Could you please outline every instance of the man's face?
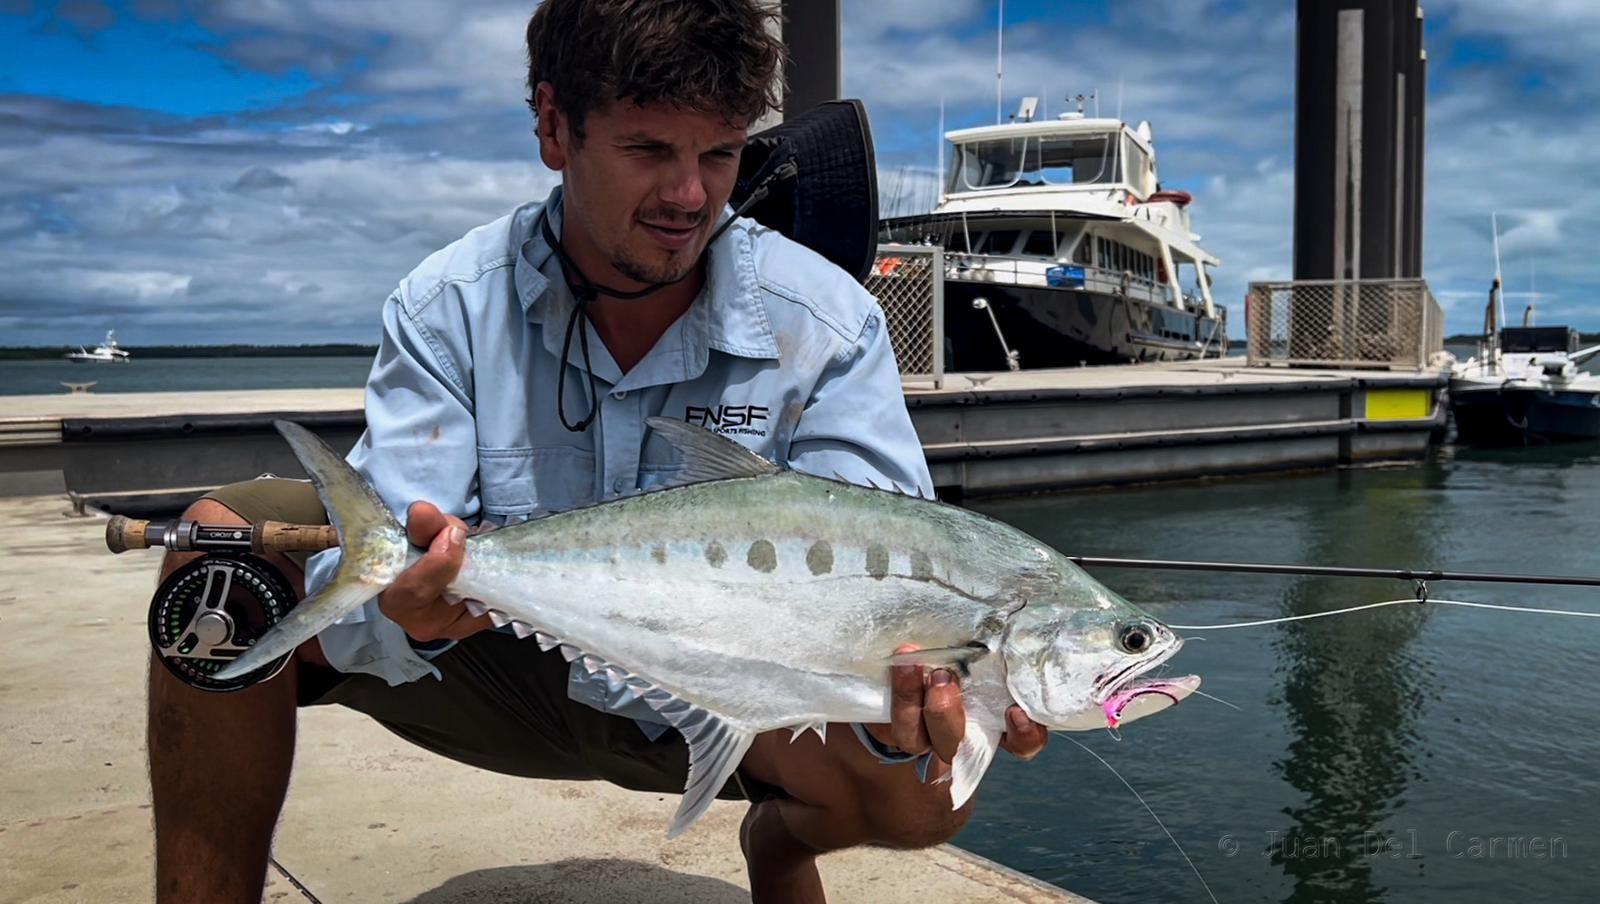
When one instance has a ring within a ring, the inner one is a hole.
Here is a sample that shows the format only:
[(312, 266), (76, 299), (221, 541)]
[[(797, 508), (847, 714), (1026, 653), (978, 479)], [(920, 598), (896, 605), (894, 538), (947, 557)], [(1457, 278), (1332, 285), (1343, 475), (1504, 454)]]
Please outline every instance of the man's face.
[(563, 242), (571, 246), (576, 238), (603, 257), (619, 274), (642, 284), (678, 281), (695, 266), (734, 187), (747, 129), (728, 124), (723, 117), (661, 106), (642, 107), (623, 101), (590, 112), (584, 120), (584, 143), (576, 145), (568, 120), (556, 111), (548, 84), (538, 87), (541, 154), (547, 166), (564, 174)]

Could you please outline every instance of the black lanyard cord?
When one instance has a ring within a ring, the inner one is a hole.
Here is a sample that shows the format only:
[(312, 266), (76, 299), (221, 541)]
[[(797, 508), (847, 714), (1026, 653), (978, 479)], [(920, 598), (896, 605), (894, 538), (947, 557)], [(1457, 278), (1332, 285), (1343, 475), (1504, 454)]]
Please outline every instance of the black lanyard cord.
[[(622, 300), (636, 300), (675, 283), (688, 276), (692, 269), (676, 280), (650, 285), (640, 290), (628, 292), (613, 289), (593, 283), (567, 254), (551, 228), (549, 216), (542, 218), (543, 237), (561, 264), (575, 303), (566, 327), (558, 372), (558, 415), (564, 427), (570, 431), (580, 433), (586, 431), (598, 415), (599, 409), (598, 391), (587, 339), (588, 327), (591, 322), (588, 305), (602, 295)], [(583, 322), (579, 340), (584, 369), (588, 380), (589, 412), (575, 424), (569, 421), (564, 409), (566, 375), (569, 368), (568, 359), (574, 331), (579, 328), (580, 318)]]
[[(564, 427), (572, 432), (581, 433), (590, 427), (599, 413), (598, 391), (587, 339), (591, 319), (588, 306), (602, 295), (619, 300), (636, 300), (681, 281), (695, 270), (691, 268), (676, 280), (649, 285), (640, 290), (629, 292), (612, 289), (592, 282), (566, 253), (550, 224), (550, 218), (546, 214), (541, 221), (543, 238), (560, 262), (575, 303), (565, 330), (558, 376), (558, 415)], [(589, 413), (576, 423), (569, 422), (564, 407), (565, 394), (564, 389), (571, 343), (574, 331), (579, 328), (580, 318), (583, 322), (579, 338), (584, 370), (588, 378)], [(799, 171), (794, 163), (786, 161), (776, 166), (760, 180), (756, 187), (727, 220), (723, 222), (706, 242), (707, 249), (741, 216), (766, 196), (773, 181), (792, 177)]]

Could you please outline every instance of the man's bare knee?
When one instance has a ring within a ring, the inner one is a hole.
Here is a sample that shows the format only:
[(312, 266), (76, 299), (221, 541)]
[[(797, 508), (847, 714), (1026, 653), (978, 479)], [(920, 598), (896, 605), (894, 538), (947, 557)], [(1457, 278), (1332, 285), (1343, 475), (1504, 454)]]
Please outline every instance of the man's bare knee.
[(907, 797), (886, 806), (872, 809), (870, 832), (873, 844), (893, 849), (914, 850), (935, 846), (949, 841), (964, 828), (971, 815), (973, 803), (969, 802), (959, 809), (951, 809), (948, 793), (928, 785), (925, 793)]

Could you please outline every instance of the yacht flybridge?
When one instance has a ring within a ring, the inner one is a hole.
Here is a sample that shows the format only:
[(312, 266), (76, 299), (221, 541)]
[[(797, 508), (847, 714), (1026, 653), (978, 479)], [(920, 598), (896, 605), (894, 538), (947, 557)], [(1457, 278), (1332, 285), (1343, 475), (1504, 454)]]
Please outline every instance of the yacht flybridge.
[(1086, 118), (1081, 111), (1034, 122), (1038, 100), (1026, 97), (1012, 123), (947, 132), (952, 164), (933, 212), (882, 220), (881, 242), (940, 245), (944, 250), (945, 368), (960, 372), (1221, 357), (1228, 347), (1225, 310), (1214, 303), (1208, 270), (1221, 262), (1201, 248), (1190, 226), (1188, 193), (1161, 189), (1150, 124), (1131, 127), (1118, 119)]

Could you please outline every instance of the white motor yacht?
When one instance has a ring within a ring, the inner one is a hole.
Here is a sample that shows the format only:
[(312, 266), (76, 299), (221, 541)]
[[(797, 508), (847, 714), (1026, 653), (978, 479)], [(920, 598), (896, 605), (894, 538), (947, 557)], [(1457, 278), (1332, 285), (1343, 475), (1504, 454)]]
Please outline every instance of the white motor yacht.
[[(1116, 118), (1088, 118), (1081, 111), (1035, 122), (1037, 99), (1027, 97), (1011, 123), (947, 132), (952, 164), (935, 208), (929, 213), (882, 220), (880, 242), (942, 246), (946, 369), (957, 371), (984, 371), (1222, 357), (1228, 348), (1225, 310), (1214, 303), (1208, 270), (1221, 262), (1201, 247), (1190, 225), (1191, 194), (1164, 189), (1159, 181), (1153, 133), (1148, 122), (1132, 127)], [(879, 260), (880, 271), (894, 261)]]
[(130, 353), (119, 346), (115, 337), (115, 331), (107, 331), (104, 341), (91, 352), (80, 346), (79, 351), (66, 353), (65, 357), (71, 361), (81, 363), (128, 363), (131, 359)]

